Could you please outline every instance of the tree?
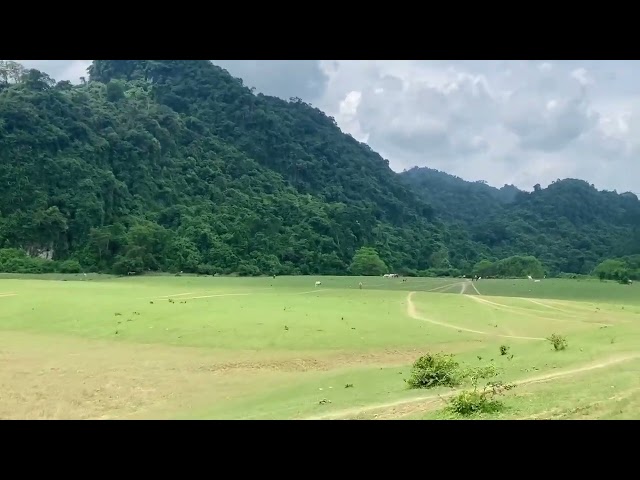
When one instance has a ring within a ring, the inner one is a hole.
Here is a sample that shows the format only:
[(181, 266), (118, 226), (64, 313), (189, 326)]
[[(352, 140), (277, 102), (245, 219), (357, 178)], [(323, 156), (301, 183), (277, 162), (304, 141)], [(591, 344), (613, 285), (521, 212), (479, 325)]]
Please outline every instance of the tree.
[(107, 100), (111, 102), (117, 102), (125, 97), (125, 88), (122, 82), (117, 80), (111, 80), (107, 85)]
[(380, 257), (375, 249), (370, 247), (361, 247), (354, 255), (350, 268), (351, 273), (355, 275), (374, 276), (378, 276), (388, 272), (388, 267)]

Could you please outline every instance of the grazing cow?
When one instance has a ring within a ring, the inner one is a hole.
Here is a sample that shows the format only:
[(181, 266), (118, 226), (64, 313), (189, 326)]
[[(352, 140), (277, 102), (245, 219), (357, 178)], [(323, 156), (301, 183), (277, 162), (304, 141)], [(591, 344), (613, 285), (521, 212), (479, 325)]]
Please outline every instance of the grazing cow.
[(315, 284), (316, 288), (317, 287), (321, 285), (321, 282), (320, 281), (316, 281)]

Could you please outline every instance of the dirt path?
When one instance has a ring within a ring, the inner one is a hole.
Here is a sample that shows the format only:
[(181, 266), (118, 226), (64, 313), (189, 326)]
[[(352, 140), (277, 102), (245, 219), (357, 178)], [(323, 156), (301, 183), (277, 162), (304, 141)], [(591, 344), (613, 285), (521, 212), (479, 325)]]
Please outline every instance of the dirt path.
[(407, 310), (408, 316), (414, 319), (441, 326), (447, 328), (483, 335), (495, 337), (518, 339), (544, 341), (546, 338), (498, 334), (477, 330), (476, 330), (438, 321), (421, 316), (417, 310), (412, 300), (413, 295), (417, 292), (410, 292), (406, 298)]
[[(386, 412), (390, 414), (389, 418), (406, 415), (412, 413), (428, 410), (431, 407), (442, 403), (442, 401), (461, 392), (463, 389), (457, 389), (446, 393), (428, 395), (373, 405), (352, 408), (325, 414), (320, 416), (309, 417), (305, 420), (342, 419), (346, 419), (370, 412), (377, 411), (381, 411), (380, 418), (384, 415), (384, 411), (398, 407), (410, 406), (411, 408), (407, 411), (400, 412), (399, 416), (397, 411)], [(557, 371), (520, 380), (513, 382), (517, 386), (548, 381), (568, 377), (595, 370), (604, 368), (635, 359), (640, 358), (640, 354), (629, 354), (616, 356), (580, 367), (561, 371)]]
[(298, 295), (314, 293), (318, 293), (330, 291), (332, 289), (325, 288), (323, 289), (318, 289), (306, 291), (298, 292), (294, 292), (290, 294), (292, 295)]
[(600, 322), (586, 320), (573, 316), (570, 318), (564, 318), (548, 317), (536, 314), (534, 311), (521, 307), (507, 305), (474, 296), (468, 296), (475, 301), (495, 308), (504, 311), (534, 318), (557, 322), (569, 322), (609, 327), (614, 325)]
[(252, 295), (249, 293), (229, 293), (227, 294), (219, 294), (207, 295), (191, 297), (183, 297), (182, 300), (191, 300), (207, 298), (221, 297), (236, 296), (245, 296)]
[(456, 283), (452, 283), (437, 287), (430, 289), (422, 291), (424, 292), (432, 292), (441, 293), (455, 286), (463, 284), (465, 282), (454, 282)]
[(530, 298), (518, 297), (529, 302), (546, 308), (555, 310), (561, 312), (562, 312), (568, 315), (574, 316), (575, 314), (566, 310), (561, 309), (535, 300)]
[(468, 282), (472, 287), (475, 291), (477, 295), (481, 295), (479, 291), (473, 282)]
[(155, 298), (162, 299), (176, 297), (182, 296), (191, 295), (195, 294), (195, 292), (189, 292), (187, 293), (183, 293), (167, 295), (159, 297), (149, 297), (151, 298)]

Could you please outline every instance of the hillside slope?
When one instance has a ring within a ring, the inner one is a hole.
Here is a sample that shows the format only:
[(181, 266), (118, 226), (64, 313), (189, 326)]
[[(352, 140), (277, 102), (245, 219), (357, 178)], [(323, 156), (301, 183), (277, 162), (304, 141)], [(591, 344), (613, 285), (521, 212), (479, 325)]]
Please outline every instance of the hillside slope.
[(537, 185), (531, 193), (520, 191), (509, 185), (499, 189), (477, 182), (468, 182), (442, 172), (421, 168), (403, 172), (400, 177), (420, 196), (431, 203), (440, 217), (450, 222), (456, 222), (468, 230), (474, 240), (488, 247), (497, 259), (515, 255), (533, 255), (540, 259), (552, 273), (566, 272), (588, 274), (602, 260), (612, 257), (621, 257), (640, 253), (640, 202), (634, 194), (600, 191), (583, 180), (567, 179), (554, 182), (544, 189)]
[(398, 270), (459, 267), (467, 268), (480, 258), (481, 249), (474, 246), (465, 232), (433, 221), (433, 210), (399, 179), (383, 159), (362, 144), (342, 133), (330, 118), (298, 100), (290, 102), (254, 94), (225, 71), (205, 61), (94, 61), (88, 83), (77, 86), (55, 81), (33, 69), (0, 86), (0, 217), (0, 247), (19, 247), (58, 259), (75, 258), (87, 269), (123, 272), (150, 270), (190, 271), (249, 274), (346, 273), (353, 254), (362, 245), (374, 245), (391, 268)]

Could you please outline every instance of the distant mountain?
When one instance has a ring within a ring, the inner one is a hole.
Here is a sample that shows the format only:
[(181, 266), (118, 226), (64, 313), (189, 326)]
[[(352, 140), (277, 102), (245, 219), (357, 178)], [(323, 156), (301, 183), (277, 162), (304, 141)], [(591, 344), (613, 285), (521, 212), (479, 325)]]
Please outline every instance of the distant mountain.
[[(480, 259), (494, 260), (513, 255), (537, 255), (550, 272), (586, 272), (604, 258), (638, 254), (638, 197), (598, 191), (583, 181), (566, 180), (529, 194), (509, 185), (498, 190), (481, 182), (468, 182), (441, 172), (420, 167), (397, 175), (377, 153), (340, 130), (332, 118), (298, 99), (284, 100), (254, 93), (226, 71), (205, 60), (96, 60), (89, 69), (89, 80), (78, 86), (55, 81), (37, 70), (26, 70), (12, 62), (0, 62), (0, 249), (21, 248), (33, 255), (67, 261), (65, 269), (122, 272), (156, 270), (232, 274), (347, 274), (355, 252), (362, 246), (374, 247), (388, 266), (398, 273), (451, 274), (469, 273)], [(5, 249), (0, 258), (0, 268), (42, 269)]]
[(421, 198), (430, 203), (440, 218), (454, 222), (462, 222), (467, 225), (476, 224), (485, 220), (494, 214), (496, 210), (501, 210), (508, 204), (514, 201), (519, 193), (523, 193), (516, 187), (512, 185), (505, 185), (500, 189), (490, 186), (482, 181), (470, 182), (444, 172), (424, 167), (415, 167), (400, 174), (403, 181), (415, 191)]
[(558, 180), (542, 190), (538, 184), (530, 194), (507, 184), (499, 190), (480, 182), (470, 182), (429, 168), (415, 168), (400, 175), (425, 201), (430, 202), (439, 216), (448, 222), (454, 222), (467, 228), (473, 240), (487, 246), (495, 257), (502, 258), (513, 255), (532, 255), (537, 257), (553, 272), (589, 273), (603, 258), (640, 254), (640, 203), (633, 193), (618, 194), (614, 192), (600, 191), (585, 181), (573, 179)]

